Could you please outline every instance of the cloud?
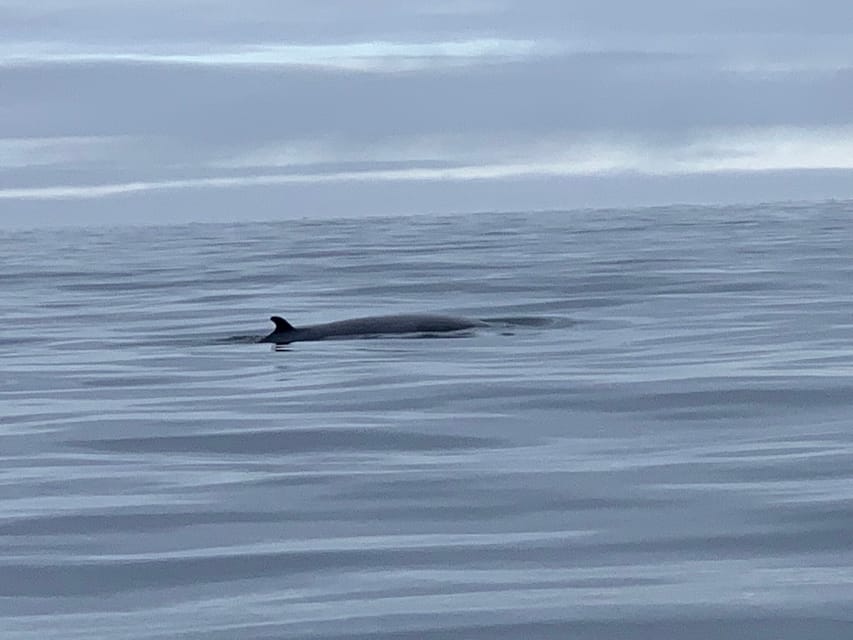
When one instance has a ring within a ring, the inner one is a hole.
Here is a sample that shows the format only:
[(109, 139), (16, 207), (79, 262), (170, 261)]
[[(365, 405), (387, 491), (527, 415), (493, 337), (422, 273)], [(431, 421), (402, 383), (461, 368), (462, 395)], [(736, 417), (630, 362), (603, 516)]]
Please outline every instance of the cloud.
[(192, 67), (121, 63), (0, 69), (0, 137), (109, 136), (167, 137), (176, 145), (233, 154), (273, 141), (338, 137), (361, 143), (421, 134), (484, 134), (498, 139), (521, 131), (535, 137), (550, 132), (612, 130), (629, 132), (668, 131), (727, 126), (805, 126), (849, 123), (853, 98), (853, 73), (799, 74), (764, 78), (716, 70), (700, 58), (655, 54), (606, 52), (548, 57), (535, 61), (476, 65), (458, 69), (427, 69), (404, 73), (363, 73), (295, 68)]
[[(853, 43), (846, 32), (853, 21), (853, 4), (840, 0), (725, 0), (690, 4), (677, 0), (538, 0), (397, 1), (301, 0), (159, 0), (119, 3), (108, 0), (6, 0), (0, 7), (0, 198), (7, 205), (79, 203), (78, 212), (97, 203), (155, 201), (166, 210), (185, 202), (242, 195), (265, 207), (261, 193), (308, 194), (354, 209), (391, 202), (376, 194), (384, 189), (429, 210), (456, 194), (460, 210), (501, 193), (507, 200), (585, 206), (583, 184), (627, 185), (623, 194), (644, 193), (645, 185), (692, 185), (699, 194), (702, 177), (729, 175), (749, 176), (744, 187), (771, 174), (781, 176), (780, 193), (791, 184), (790, 171), (811, 177), (799, 185), (840, 185), (837, 173), (850, 171), (853, 88)], [(814, 177), (821, 170), (836, 177), (823, 183)]]
[(160, 46), (157, 50), (126, 48), (85, 47), (69, 43), (9, 43), (0, 47), (0, 66), (11, 67), (50, 65), (85, 65), (102, 63), (133, 63), (160, 65), (231, 67), (311, 67), (357, 71), (398, 71), (445, 67), (487, 62), (496, 62), (551, 55), (562, 49), (555, 42), (493, 38), (451, 41), (417, 42), (396, 42), (380, 41), (327, 44), (262, 44), (238, 46), (198, 47), (185, 46), (179, 49)]
[(238, 4), (227, 0), (153, 0), (130, 2), (107, 0), (4, 0), (0, 12), (0, 32), (8, 42), (28, 33), (32, 39), (63, 40), (71, 35), (80, 42), (256, 42), (260, 41), (327, 42), (415, 39), (425, 41), (489, 34), (512, 38), (556, 38), (561, 40), (580, 34), (621, 39), (639, 35), (653, 38), (710, 34), (716, 37), (735, 34), (846, 36), (853, 21), (853, 5), (846, 0), (720, 0), (688, 3), (681, 0), (574, 0), (568, 3), (563, 0), (460, 0), (456, 2), (429, 0), (323, 0), (244, 0)]
[[(197, 189), (221, 189), (296, 184), (327, 184), (353, 182), (443, 182), (488, 181), (530, 177), (570, 177), (621, 174), (659, 176), (730, 172), (756, 172), (802, 170), (853, 170), (853, 127), (814, 129), (770, 128), (706, 132), (701, 136), (661, 144), (651, 140), (623, 140), (545, 141), (513, 147), (502, 145), (472, 153), (470, 141), (458, 140), (454, 150), (446, 140), (421, 149), (411, 148), (408, 166), (354, 170), (311, 171), (311, 165), (293, 163), (288, 149), (280, 159), (266, 151), (257, 161), (245, 160), (237, 165), (246, 168), (267, 162), (267, 166), (293, 166), (290, 172), (216, 176), (84, 185), (54, 185), (39, 187), (0, 189), (0, 200), (92, 199), (150, 191)], [(447, 166), (417, 166), (436, 151), (442, 161), (453, 163)], [(317, 159), (324, 156), (318, 147)], [(405, 160), (397, 151), (398, 161)]]
[(0, 138), (0, 166), (5, 169), (57, 165), (89, 163), (109, 157), (114, 157), (129, 141), (124, 137), (88, 136), (64, 137)]

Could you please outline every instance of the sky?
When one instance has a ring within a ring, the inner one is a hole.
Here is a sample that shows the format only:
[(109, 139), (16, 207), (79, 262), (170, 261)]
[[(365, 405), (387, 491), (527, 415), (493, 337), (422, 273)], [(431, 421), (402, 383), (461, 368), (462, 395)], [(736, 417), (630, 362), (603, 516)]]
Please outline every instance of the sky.
[(319, 0), (0, 0), (0, 227), (76, 224), (131, 224), (581, 208), (853, 198), (853, 1), (833, 0)]

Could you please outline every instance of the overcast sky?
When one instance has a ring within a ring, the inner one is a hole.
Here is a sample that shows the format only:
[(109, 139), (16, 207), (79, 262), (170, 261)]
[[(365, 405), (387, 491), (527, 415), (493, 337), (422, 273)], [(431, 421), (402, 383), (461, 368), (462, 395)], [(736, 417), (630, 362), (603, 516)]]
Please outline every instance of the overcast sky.
[(848, 0), (357, 0), (0, 0), (0, 225), (124, 223), (627, 206), (679, 202), (716, 203), (853, 197), (853, 3)]

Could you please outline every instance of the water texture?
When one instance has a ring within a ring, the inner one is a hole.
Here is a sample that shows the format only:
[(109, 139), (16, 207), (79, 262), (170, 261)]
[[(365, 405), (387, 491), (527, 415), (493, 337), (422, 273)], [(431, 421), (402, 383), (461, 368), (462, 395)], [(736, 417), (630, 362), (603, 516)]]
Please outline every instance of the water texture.
[[(749, 207), (657, 209), (268, 223), (18, 231), (0, 235), (0, 634), (6, 640), (151, 639), (692, 638), (840, 638), (853, 636), (853, 208), (848, 202)], [(278, 313), (297, 325), (368, 315), (413, 312), (444, 313), (488, 320), (491, 326), (451, 338), (385, 337), (272, 346), (253, 342), (272, 329), (267, 317)]]

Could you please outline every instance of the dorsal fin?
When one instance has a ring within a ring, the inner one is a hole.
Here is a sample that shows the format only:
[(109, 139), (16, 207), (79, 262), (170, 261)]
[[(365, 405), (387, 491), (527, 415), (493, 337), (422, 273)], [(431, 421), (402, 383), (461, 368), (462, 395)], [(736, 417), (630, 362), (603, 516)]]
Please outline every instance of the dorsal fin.
[(284, 332), (293, 331), (294, 327), (286, 320), (284, 318), (277, 316), (273, 316), (269, 319), (274, 323), (276, 328), (276, 332)]

